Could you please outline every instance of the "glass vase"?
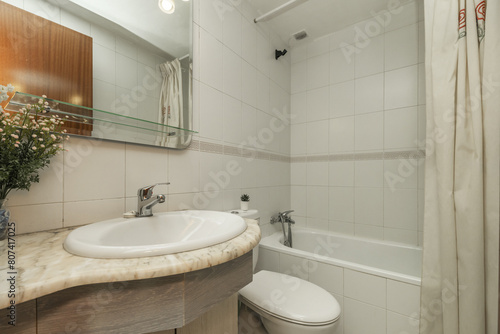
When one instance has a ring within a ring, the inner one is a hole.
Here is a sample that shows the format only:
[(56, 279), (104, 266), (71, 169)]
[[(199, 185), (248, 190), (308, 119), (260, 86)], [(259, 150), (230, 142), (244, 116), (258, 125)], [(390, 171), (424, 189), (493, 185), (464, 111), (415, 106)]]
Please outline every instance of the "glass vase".
[(8, 201), (7, 199), (0, 199), (0, 240), (4, 240), (7, 234), (8, 222), (9, 224), (10, 218), (10, 212), (7, 207)]

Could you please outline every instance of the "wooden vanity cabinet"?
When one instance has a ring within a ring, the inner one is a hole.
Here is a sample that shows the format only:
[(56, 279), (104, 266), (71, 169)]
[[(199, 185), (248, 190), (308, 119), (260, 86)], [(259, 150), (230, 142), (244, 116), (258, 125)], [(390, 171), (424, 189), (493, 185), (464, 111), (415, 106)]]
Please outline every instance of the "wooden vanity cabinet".
[[(177, 275), (149, 279), (96, 284), (75, 287), (63, 290), (17, 305), (16, 312), (17, 322), (15, 327), (7, 325), (5, 320), (0, 323), (0, 332), (4, 334), (58, 334), (67, 333), (90, 334), (216, 334), (237, 334), (237, 292), (252, 280), (252, 251), (231, 261), (209, 268)], [(3, 309), (0, 319), (5, 319), (7, 310)]]

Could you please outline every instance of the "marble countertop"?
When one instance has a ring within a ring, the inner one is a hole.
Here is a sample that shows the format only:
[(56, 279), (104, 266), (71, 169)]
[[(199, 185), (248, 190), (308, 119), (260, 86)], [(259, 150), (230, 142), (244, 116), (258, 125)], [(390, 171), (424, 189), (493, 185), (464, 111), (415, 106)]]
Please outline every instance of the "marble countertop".
[[(192, 251), (160, 256), (124, 259), (103, 259), (87, 258), (73, 255), (63, 250), (63, 243), (66, 237), (74, 228), (67, 228), (15, 236), (15, 270), (16, 274), (15, 295), (14, 299), (17, 304), (75, 286), (101, 283), (145, 279), (180, 274), (210, 267), (230, 261), (248, 252), (258, 245), (261, 236), (257, 221), (246, 218), (247, 228), (244, 233), (226, 242), (209, 247)], [(2, 240), (0, 244), (0, 308), (8, 307), (10, 300), (9, 296), (10, 284), (8, 279), (12, 276), (9, 271), (7, 240)]]

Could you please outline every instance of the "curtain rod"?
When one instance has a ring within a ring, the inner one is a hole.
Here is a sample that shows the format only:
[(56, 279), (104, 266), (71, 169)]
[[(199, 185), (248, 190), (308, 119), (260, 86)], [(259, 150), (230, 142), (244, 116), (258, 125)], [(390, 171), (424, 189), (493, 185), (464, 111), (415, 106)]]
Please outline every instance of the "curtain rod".
[(269, 20), (283, 13), (284, 12), (289, 10), (309, 0), (291, 0), (261, 16), (254, 19), (255, 24), (256, 23), (260, 21), (264, 21)]

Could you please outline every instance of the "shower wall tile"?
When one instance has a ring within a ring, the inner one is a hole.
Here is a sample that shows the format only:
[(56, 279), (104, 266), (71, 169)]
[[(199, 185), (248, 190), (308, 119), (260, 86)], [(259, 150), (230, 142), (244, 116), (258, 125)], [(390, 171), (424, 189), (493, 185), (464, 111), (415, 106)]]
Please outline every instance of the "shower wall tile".
[(388, 188), (384, 188), (384, 226), (392, 228), (400, 228), (413, 231), (417, 231), (417, 215), (418, 213), (417, 208), (418, 204), (417, 189), (396, 189), (392, 190)]
[(361, 237), (382, 240), (384, 239), (384, 228), (380, 226), (364, 225), (356, 222), (354, 227), (355, 229), (355, 235)]
[(418, 22), (423, 21), (423, 17), (418, 16), (420, 15), (419, 11), (421, 6), (423, 9), (423, 1), (412, 1), (397, 9), (392, 11), (392, 13), (386, 13), (387, 17), (385, 27), (386, 32), (392, 31)]
[(324, 181), (328, 181), (328, 162), (308, 162), (307, 165), (307, 180), (306, 178), (307, 185), (323, 186), (328, 184)]
[(417, 148), (418, 134), (417, 136), (418, 120), (418, 110), (416, 106), (412, 107), (399, 109), (386, 110), (384, 116), (384, 149), (391, 149), (406, 148), (413, 149)]
[(383, 178), (384, 166), (383, 161), (379, 160), (370, 160), (366, 161), (355, 161), (355, 187), (366, 187), (379, 188), (383, 186)]
[(406, 67), (385, 73), (385, 110), (413, 106), (417, 105), (418, 99), (418, 65)]
[(224, 17), (222, 24), (223, 24), (223, 36), (222, 40), (225, 45), (238, 55), (241, 56), (242, 40), (242, 17), (240, 13), (236, 10), (228, 10), (223, 13)]
[(344, 222), (330, 221), (328, 230), (334, 232), (349, 235), (353, 235), (355, 234), (354, 227), (354, 223)]
[(355, 90), (354, 81), (351, 80), (346, 82), (333, 85), (330, 86), (330, 118), (334, 118), (354, 115), (355, 105)]
[(355, 116), (355, 151), (383, 150), (383, 130), (384, 112), (377, 112), (361, 115)]
[(242, 58), (254, 67), (257, 66), (257, 32), (255, 28), (255, 24), (247, 20), (242, 20)]
[[(329, 126), (328, 122), (322, 121), (317, 121), (315, 122), (307, 123), (307, 154), (311, 155), (320, 154), (324, 154), (328, 153), (328, 141), (324, 138), (328, 133)], [(300, 138), (300, 141), (304, 139), (303, 134)]]
[(241, 87), (242, 95), (242, 102), (243, 102), (253, 107), (256, 107), (257, 99), (257, 69), (252, 65), (246, 61), (242, 61), (242, 71), (241, 69), (242, 77), (242, 89)]
[(329, 85), (329, 73), (327, 69), (329, 68), (329, 54), (325, 54), (318, 56), (314, 57), (307, 60), (307, 89), (311, 90)]
[(354, 194), (354, 187), (329, 187), (329, 215), (330, 221), (343, 222), (354, 222), (354, 205), (355, 201)]
[(329, 86), (324, 87), (308, 91), (306, 99), (307, 103), (306, 105), (307, 115), (307, 121), (310, 122), (322, 120), (325, 120), (329, 118)]
[[(354, 163), (356, 162), (350, 161), (337, 161), (329, 163), (329, 185), (337, 187), (354, 187), (354, 176), (355, 178)], [(292, 164), (292, 171), (293, 167), (297, 164)]]
[(328, 36), (318, 38), (314, 39), (311, 43), (307, 45), (307, 57), (310, 58), (324, 54), (329, 52), (330, 50), (330, 37)]
[(355, 187), (355, 223), (358, 224), (380, 226), (384, 226), (384, 192), (383, 188), (367, 188)]
[(343, 117), (341, 118), (330, 119), (329, 130), (329, 149), (330, 153), (349, 152), (354, 151), (355, 140), (354, 136), (355, 130), (355, 117)]
[(215, 37), (202, 28), (200, 31), (200, 78), (202, 82), (218, 90), (223, 90), (223, 72), (223, 44)]
[(240, 57), (230, 49), (224, 46), (223, 55), (223, 92), (237, 99), (241, 100), (242, 92), (242, 62)]
[(326, 186), (307, 186), (307, 213), (309, 217), (327, 220), (329, 211), (329, 188)]
[(307, 90), (307, 60), (302, 61), (292, 65), (291, 80), (291, 92), (292, 94), (304, 92)]
[(416, 245), (418, 244), (418, 232), (404, 229), (394, 229), (386, 227), (384, 229), (384, 240), (407, 244)]
[(355, 77), (358, 78), (372, 75), (384, 72), (384, 36), (377, 36), (366, 41), (367, 45), (359, 50), (359, 52), (355, 54)]
[(205, 0), (199, 1), (200, 11), (200, 26), (209, 33), (213, 36), (219, 40), (222, 40), (223, 34), (223, 21), (225, 20), (225, 16), (222, 11), (218, 10), (219, 7), (216, 4), (216, 0)]
[[(355, 79), (354, 78), (354, 56), (346, 54), (340, 49), (336, 49), (330, 52), (330, 84), (335, 84)], [(327, 72), (327, 67), (322, 70)], [(293, 75), (293, 68), (292, 73)]]
[(410, 25), (390, 32), (388, 32), (385, 37), (385, 67), (386, 71), (408, 66), (418, 64), (418, 46), (419, 38), (418, 23)]
[(307, 103), (307, 95), (306, 91), (301, 93), (293, 94), (291, 97), (291, 112), (292, 116), (291, 123), (294, 124), (304, 123), (307, 122), (307, 110), (308, 112)]
[(355, 110), (356, 114), (360, 114), (373, 112), (380, 111), (384, 109), (384, 101), (383, 97), (384, 87), (384, 74), (376, 74), (368, 77), (360, 78), (355, 80)]

